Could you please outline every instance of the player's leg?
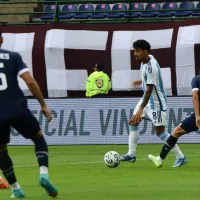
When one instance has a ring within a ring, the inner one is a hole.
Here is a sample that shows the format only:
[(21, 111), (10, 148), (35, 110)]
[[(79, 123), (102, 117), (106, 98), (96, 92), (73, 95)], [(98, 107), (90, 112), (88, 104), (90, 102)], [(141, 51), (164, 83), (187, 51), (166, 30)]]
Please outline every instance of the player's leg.
[(9, 184), (4, 180), (2, 176), (0, 176), (0, 189), (8, 189), (9, 188)]
[[(172, 148), (172, 151), (175, 153), (176, 159), (173, 166), (171, 167), (179, 167), (187, 163), (187, 159), (184, 155), (180, 149), (177, 144)], [(164, 126), (157, 126), (156, 129), (156, 134), (162, 141), (166, 142), (170, 136), (170, 134), (166, 131)]]
[[(158, 156), (148, 155), (149, 160), (153, 162), (155, 165), (155, 166), (159, 168), (160, 167), (163, 165), (163, 162), (166, 157), (168, 154), (173, 148), (176, 144), (178, 140), (178, 138), (182, 135), (186, 133), (185, 130), (184, 131), (180, 125), (179, 126), (175, 128), (172, 134), (167, 140), (165, 144), (164, 144), (160, 153), (160, 156)], [(176, 137), (173, 136), (176, 135)]]
[(0, 138), (0, 168), (2, 171), (4, 176), (11, 187), (13, 192), (13, 193), (11, 196), (11, 198), (23, 198), (24, 196), (24, 194), (21, 188), (16, 179), (15, 173), (13, 168), (13, 164), (11, 159), (8, 153), (7, 147), (7, 143), (9, 143), (10, 139), (10, 126), (8, 121), (2, 120), (0, 122), (0, 133), (1, 131)]
[[(120, 157), (121, 159), (121, 161), (125, 161), (134, 162), (136, 161), (136, 150), (139, 137), (139, 129), (138, 124), (134, 124), (133, 122), (129, 122), (129, 141), (128, 145), (129, 145), (128, 153)], [(133, 115), (137, 112), (141, 104), (141, 100), (140, 100), (135, 109), (134, 108), (134, 112)]]
[(121, 161), (125, 161), (134, 162), (136, 161), (136, 152), (137, 144), (139, 137), (139, 129), (137, 124), (129, 124), (129, 141), (128, 145), (129, 145), (128, 153), (120, 157)]
[(13, 195), (12, 193), (11, 198), (22, 198), (24, 197), (24, 193), (21, 188), (17, 181), (13, 167), (13, 164), (11, 159), (8, 153), (7, 146), (6, 144), (0, 144), (0, 167), (5, 177), (12, 189)]
[(170, 136), (167, 140), (165, 144), (164, 144), (162, 149), (160, 153), (160, 156), (156, 157), (151, 155), (149, 155), (150, 160), (154, 162), (154, 164), (158, 167), (162, 166), (162, 164), (164, 160), (168, 154), (173, 148), (176, 144), (178, 140), (178, 138), (185, 134), (193, 131), (197, 131), (198, 129), (198, 127), (196, 125), (196, 121), (194, 113), (192, 114), (184, 120), (183, 120), (181, 124), (175, 128)]
[(56, 197), (58, 193), (56, 189), (51, 183), (49, 179), (48, 170), (48, 147), (44, 137), (41, 131), (41, 129), (35, 136), (31, 137), (31, 138), (35, 145), (35, 151), (39, 167), (40, 167), (40, 182), (41, 186), (45, 188), (49, 196), (50, 195), (52, 197)]
[[(166, 124), (167, 126), (166, 113), (165, 111), (159, 111), (153, 110), (149, 107), (147, 106), (145, 110), (145, 111), (147, 114), (147, 115), (154, 125), (156, 130), (156, 135), (164, 142), (166, 142), (170, 135), (166, 129), (165, 128)], [(174, 164), (173, 167), (178, 167), (186, 163), (187, 159), (186, 158), (183, 154), (178, 146), (179, 145), (175, 145), (173, 149), (174, 154), (175, 152), (176, 159)]]
[(29, 110), (27, 110), (24, 114), (14, 120), (13, 120), (12, 124), (15, 129), (24, 137), (33, 141), (35, 145), (35, 152), (40, 170), (40, 182), (41, 186), (45, 188), (48, 194), (49, 195), (53, 197), (57, 196), (58, 193), (56, 189), (52, 184), (49, 179), (48, 170), (48, 147), (44, 137), (40, 128), (38, 120), (35, 118)]

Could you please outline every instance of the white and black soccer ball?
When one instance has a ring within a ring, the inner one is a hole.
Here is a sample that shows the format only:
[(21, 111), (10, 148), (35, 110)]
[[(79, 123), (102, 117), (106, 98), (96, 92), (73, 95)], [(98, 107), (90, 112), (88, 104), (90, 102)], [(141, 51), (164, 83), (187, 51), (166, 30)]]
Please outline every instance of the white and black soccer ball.
[(104, 157), (104, 161), (107, 166), (111, 168), (113, 168), (117, 167), (120, 163), (120, 156), (117, 152), (113, 151), (110, 151), (106, 153)]

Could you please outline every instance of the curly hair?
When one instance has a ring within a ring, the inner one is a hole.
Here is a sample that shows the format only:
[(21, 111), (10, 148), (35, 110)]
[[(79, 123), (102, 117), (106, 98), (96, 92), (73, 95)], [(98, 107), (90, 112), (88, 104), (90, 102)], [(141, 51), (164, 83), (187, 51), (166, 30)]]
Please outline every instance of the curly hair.
[(137, 49), (148, 50), (148, 53), (150, 51), (151, 47), (149, 43), (145, 40), (138, 40), (133, 43), (133, 48)]

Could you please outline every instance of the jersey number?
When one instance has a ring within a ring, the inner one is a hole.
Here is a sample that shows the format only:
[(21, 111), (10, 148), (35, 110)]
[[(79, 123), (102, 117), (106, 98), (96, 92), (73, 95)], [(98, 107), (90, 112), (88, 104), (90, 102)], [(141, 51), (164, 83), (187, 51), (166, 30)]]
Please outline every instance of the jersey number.
[[(0, 91), (7, 89), (8, 86), (7, 83), (6, 75), (4, 73), (0, 73)], [(4, 66), (4, 64), (2, 63), (0, 63), (1, 68), (5, 67)]]

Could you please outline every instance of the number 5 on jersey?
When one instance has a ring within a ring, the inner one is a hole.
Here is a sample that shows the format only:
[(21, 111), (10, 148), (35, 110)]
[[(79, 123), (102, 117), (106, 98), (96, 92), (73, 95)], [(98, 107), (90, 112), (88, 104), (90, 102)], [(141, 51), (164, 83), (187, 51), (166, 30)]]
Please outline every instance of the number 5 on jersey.
[[(6, 90), (8, 86), (7, 83), (6, 75), (4, 73), (0, 73), (0, 91), (5, 90)], [(5, 67), (4, 66), (4, 64), (2, 63), (0, 63), (1, 68)]]

